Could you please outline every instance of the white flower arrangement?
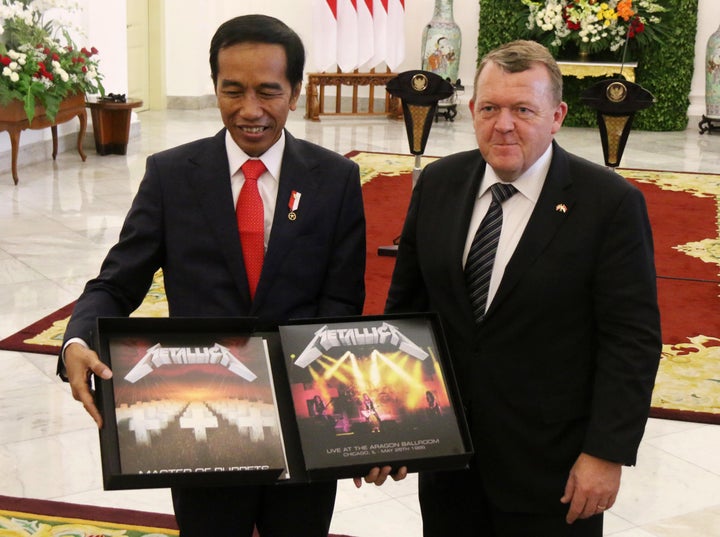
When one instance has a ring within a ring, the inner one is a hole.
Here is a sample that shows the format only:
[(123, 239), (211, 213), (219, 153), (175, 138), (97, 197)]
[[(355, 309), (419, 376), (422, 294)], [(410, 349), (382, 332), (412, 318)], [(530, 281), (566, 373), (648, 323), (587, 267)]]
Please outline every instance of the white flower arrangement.
[[(62, 99), (77, 93), (105, 95), (98, 69), (97, 52), (96, 48), (76, 47), (69, 33), (82, 34), (67, 18), (78, 9), (78, 3), (59, 0), (0, 0), (0, 105), (6, 105), (15, 99), (22, 102), (29, 121), (34, 118), (36, 105), (43, 105), (48, 117), (53, 120)], [(44, 15), (51, 11), (54, 17), (47, 22)]]
[(571, 43), (575, 44), (580, 51), (597, 52), (608, 50), (614, 52), (620, 50), (627, 41), (633, 40), (642, 45), (657, 38), (662, 20), (658, 14), (667, 10), (659, 0), (548, 0), (544, 1), (530, 0), (521, 0), (528, 10), (524, 20), (525, 28), (530, 31), (531, 36), (536, 38), (555, 52)]

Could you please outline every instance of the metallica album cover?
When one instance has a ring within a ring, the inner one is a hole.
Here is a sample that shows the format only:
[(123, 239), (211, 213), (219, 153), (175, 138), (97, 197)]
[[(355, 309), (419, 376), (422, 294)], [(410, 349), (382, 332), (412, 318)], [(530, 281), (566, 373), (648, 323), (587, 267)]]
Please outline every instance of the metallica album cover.
[(213, 322), (210, 330), (202, 329), (203, 324), (180, 319), (99, 319), (100, 356), (113, 370), (112, 381), (96, 381), (105, 423), (100, 433), (105, 489), (165, 487), (182, 484), (241, 484), (251, 482), (270, 482), (289, 477), (267, 342), (267, 338), (254, 334), (241, 323)]
[(99, 432), (104, 489), (163, 488), (173, 486), (212, 486), (284, 482), (289, 483), (362, 476), (375, 466), (406, 466), (410, 470), (463, 468), (473, 453), (437, 315), (425, 314), (352, 317), (291, 322), (283, 326), (258, 327), (254, 318), (98, 318), (96, 346), (101, 360), (113, 369), (112, 380), (95, 379), (96, 399), (105, 423)]
[(437, 319), (429, 315), (360, 317), (327, 322), (296, 323), (279, 327), (280, 336), (305, 465), (309, 476), (353, 477), (363, 475), (374, 466), (392, 465), (395, 469), (403, 464), (411, 471), (465, 466), (471, 453), (464, 416), (459, 412), (453, 374), (446, 362), (446, 350)]

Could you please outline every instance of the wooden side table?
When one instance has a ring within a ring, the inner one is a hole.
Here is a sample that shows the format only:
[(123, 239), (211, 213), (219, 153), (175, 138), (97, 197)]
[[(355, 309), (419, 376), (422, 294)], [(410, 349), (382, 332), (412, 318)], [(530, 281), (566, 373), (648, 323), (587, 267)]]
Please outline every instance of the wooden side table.
[(69, 121), (75, 117), (79, 117), (80, 125), (77, 141), (77, 149), (83, 161), (87, 159), (82, 147), (82, 141), (86, 130), (87, 114), (85, 107), (85, 97), (82, 93), (67, 98), (62, 102), (54, 121), (50, 121), (42, 107), (36, 107), (36, 114), (31, 124), (28, 120), (22, 105), (19, 101), (13, 101), (8, 106), (0, 107), (0, 131), (7, 131), (11, 141), (12, 175), (15, 185), (19, 182), (17, 170), (17, 158), (21, 131), (26, 129), (37, 130), (51, 127), (53, 146), (52, 158), (56, 159), (58, 147), (57, 125)]
[[(377, 73), (372, 70), (367, 73), (354, 72), (344, 73), (339, 71), (335, 73), (309, 73), (306, 88), (306, 119), (320, 121), (320, 115), (360, 115), (364, 116), (383, 115), (395, 119), (402, 119), (402, 109), (400, 100), (386, 92), (384, 110), (377, 112), (374, 107), (375, 86), (385, 86), (388, 81), (397, 76), (397, 74), (389, 71), (384, 73)], [(336, 91), (334, 112), (326, 109), (325, 102), (325, 88), (333, 85)], [(344, 85), (352, 88), (352, 98), (350, 111), (342, 111), (342, 89)], [(366, 111), (360, 111), (358, 89), (363, 86), (368, 86), (368, 106)]]
[(102, 156), (111, 154), (126, 155), (129, 136), (131, 115), (132, 109), (143, 105), (142, 100), (134, 99), (129, 99), (125, 102), (117, 102), (106, 100), (95, 99), (86, 101), (86, 105), (91, 111), (96, 152)]

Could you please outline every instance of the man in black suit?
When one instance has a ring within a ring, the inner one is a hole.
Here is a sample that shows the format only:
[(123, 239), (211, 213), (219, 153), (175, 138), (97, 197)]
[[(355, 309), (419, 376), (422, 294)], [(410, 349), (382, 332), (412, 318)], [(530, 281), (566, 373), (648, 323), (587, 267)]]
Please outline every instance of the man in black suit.
[[(642, 193), (619, 175), (564, 151), (553, 139), (567, 114), (559, 68), (545, 47), (531, 41), (514, 41), (491, 52), (480, 62), (470, 106), (479, 149), (451, 155), (425, 167), (413, 191), (386, 306), (387, 312), (437, 310), (443, 322), (463, 404), (467, 413), (475, 453), (468, 470), (420, 473), (419, 489), (425, 537), (452, 534), (458, 536), (602, 536), (602, 513), (614, 504), (619, 489), (622, 465), (633, 465), (648, 416), (650, 399), (661, 351), (661, 343), (651, 231)], [(474, 239), (496, 189), (506, 189), (499, 243), (486, 272), (485, 300), (475, 300)]]
[[(91, 373), (104, 380), (113, 375), (88, 346), (92, 344), (97, 316), (128, 316), (142, 301), (157, 269), (162, 268), (170, 316), (246, 316), (277, 324), (292, 318), (359, 315), (364, 304), (365, 226), (358, 167), (354, 162), (316, 145), (295, 138), (284, 128), (289, 111), (295, 110), (301, 92), (305, 52), (300, 38), (281, 21), (267, 16), (249, 15), (231, 19), (219, 27), (210, 46), (210, 68), (224, 128), (213, 137), (199, 140), (148, 157), (145, 175), (125, 222), (118, 242), (108, 253), (98, 277), (89, 282), (78, 301), (67, 329), (58, 372), (69, 380), (73, 395), (102, 427), (102, 419), (86, 381)], [(327, 536), (335, 500), (336, 482), (172, 490), (176, 517), (183, 537), (251, 536), (255, 525), (263, 536)], [(262, 203), (253, 233), (259, 239), (259, 281), (254, 281), (249, 268), (258, 257), (242, 251), (246, 241), (236, 204), (245, 186), (254, 183), (240, 168), (246, 161), (260, 159), (265, 169), (256, 181)]]

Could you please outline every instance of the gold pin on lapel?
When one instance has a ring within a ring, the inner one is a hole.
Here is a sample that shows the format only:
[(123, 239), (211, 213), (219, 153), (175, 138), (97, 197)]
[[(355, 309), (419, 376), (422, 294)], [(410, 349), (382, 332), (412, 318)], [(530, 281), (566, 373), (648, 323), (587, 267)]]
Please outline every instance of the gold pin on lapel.
[(561, 203), (561, 204), (556, 205), (555, 210), (558, 212), (562, 213), (566, 213), (568, 209), (566, 205)]

